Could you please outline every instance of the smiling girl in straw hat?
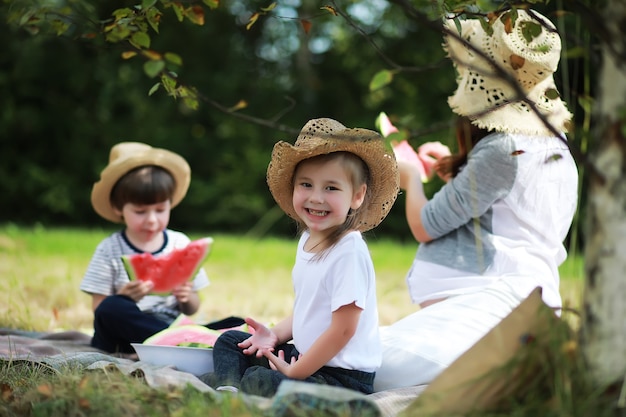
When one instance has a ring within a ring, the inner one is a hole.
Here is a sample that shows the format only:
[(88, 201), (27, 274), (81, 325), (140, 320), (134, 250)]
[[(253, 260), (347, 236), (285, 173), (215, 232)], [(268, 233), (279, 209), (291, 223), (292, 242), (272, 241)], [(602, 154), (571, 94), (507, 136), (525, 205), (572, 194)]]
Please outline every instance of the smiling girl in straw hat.
[[(553, 79), (560, 57), (561, 45), (559, 35), (547, 18), (531, 10), (512, 9), (489, 15), (489, 20), (468, 19), (460, 22), (461, 34), (450, 22), (444, 46), (458, 71), (458, 89), (449, 99), (450, 108), (467, 123), (459, 132), (468, 145), (462, 166), (450, 170), (452, 177), (430, 200), (426, 198), (418, 169), (400, 159), (401, 186), (406, 192), (406, 216), (411, 231), (420, 244), (407, 278), (410, 297), (423, 308), (382, 331), (384, 359), (375, 381), (376, 390), (429, 383), (443, 370), (491, 329), (537, 287), (541, 287), (544, 303), (558, 310), (561, 306), (558, 268), (567, 256), (563, 243), (577, 207), (578, 172), (564, 136), (571, 115), (560, 98)], [(517, 83), (513, 85), (503, 79), (496, 66)], [(491, 25), (493, 33), (486, 32), (483, 25)]]
[(171, 209), (181, 202), (187, 191), (190, 181), (190, 167), (182, 157), (170, 151), (135, 142), (123, 142), (114, 146), (110, 152), (109, 163), (101, 173), (100, 180), (94, 184), (91, 196), (92, 205), (98, 214), (111, 222), (124, 224), (124, 228), (103, 240), (96, 249), (80, 286), (81, 290), (91, 295), (94, 314), (94, 335), (92, 339), (92, 346), (111, 353), (134, 353), (131, 343), (140, 343), (150, 336), (166, 328), (182, 313), (190, 315), (198, 310), (200, 303), (197, 291), (209, 284), (205, 271), (201, 269), (193, 281), (175, 288), (170, 296), (150, 295), (152, 283), (148, 281), (130, 281), (120, 256), (147, 252), (158, 255), (186, 246), (190, 240), (185, 234), (167, 228)]
[(267, 172), (267, 181), (271, 192), (278, 205), (299, 224), (302, 230), (292, 275), (295, 301), (292, 314), (270, 329), (250, 318), (245, 320), (255, 331), (253, 335), (237, 331), (229, 331), (220, 336), (214, 347), (215, 372), (205, 378), (212, 386), (231, 385), (249, 394), (272, 396), (282, 380), (293, 379), (345, 387), (366, 393), (372, 392), (374, 374), (381, 361), (375, 276), (371, 258), (361, 233), (376, 227), (387, 215), (398, 194), (398, 176), (395, 158), (386, 150), (381, 136), (376, 132), (364, 129), (349, 129), (333, 119), (314, 119), (305, 124), (294, 145), (282, 141), (275, 145)]

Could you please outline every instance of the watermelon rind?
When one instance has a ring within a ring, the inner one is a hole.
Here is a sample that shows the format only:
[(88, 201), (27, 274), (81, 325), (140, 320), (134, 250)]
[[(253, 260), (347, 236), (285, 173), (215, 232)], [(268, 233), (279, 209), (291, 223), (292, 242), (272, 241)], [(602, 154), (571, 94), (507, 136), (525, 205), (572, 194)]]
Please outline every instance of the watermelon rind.
[[(125, 269), (128, 275), (130, 280), (148, 280), (148, 278), (143, 278), (138, 275), (132, 263), (134, 258), (139, 258), (148, 263), (152, 262), (156, 264), (164, 263), (164, 267), (166, 262), (175, 258), (179, 259), (184, 256), (185, 252), (201, 244), (204, 245), (204, 251), (200, 257), (195, 261), (195, 265), (187, 275), (174, 278), (170, 277), (165, 278), (166, 274), (171, 271), (167, 268), (157, 271), (153, 270), (153, 276), (151, 280), (155, 285), (154, 289), (150, 293), (154, 295), (169, 295), (173, 289), (179, 285), (194, 278), (208, 257), (211, 251), (213, 242), (213, 238), (209, 237), (205, 237), (190, 242), (186, 247), (175, 249), (167, 254), (155, 257), (148, 253), (135, 254), (131, 255), (123, 255), (121, 258)], [(155, 272), (163, 274), (160, 276), (154, 276)]]

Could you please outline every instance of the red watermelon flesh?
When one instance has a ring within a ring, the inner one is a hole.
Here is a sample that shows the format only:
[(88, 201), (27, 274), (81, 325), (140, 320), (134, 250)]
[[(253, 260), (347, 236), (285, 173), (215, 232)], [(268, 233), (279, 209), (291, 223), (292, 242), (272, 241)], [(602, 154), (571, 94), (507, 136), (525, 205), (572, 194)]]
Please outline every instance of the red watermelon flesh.
[(155, 334), (144, 341), (142, 344), (164, 346), (180, 346), (213, 347), (215, 342), (221, 333), (220, 331), (209, 329), (201, 325), (189, 324), (179, 326), (169, 327)]
[(122, 261), (131, 280), (151, 281), (155, 285), (151, 293), (160, 294), (165, 294), (169, 293), (178, 286), (194, 278), (200, 268), (209, 255), (213, 241), (211, 237), (207, 237), (190, 242), (185, 248), (176, 249), (167, 254), (155, 256), (149, 253), (145, 253), (122, 256)]

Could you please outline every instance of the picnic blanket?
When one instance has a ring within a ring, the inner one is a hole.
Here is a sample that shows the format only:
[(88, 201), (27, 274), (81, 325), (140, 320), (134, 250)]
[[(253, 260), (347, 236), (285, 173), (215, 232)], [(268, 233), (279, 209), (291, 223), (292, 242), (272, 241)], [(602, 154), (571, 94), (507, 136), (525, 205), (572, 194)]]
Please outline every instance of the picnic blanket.
[[(239, 393), (245, 402), (273, 417), (302, 416), (340, 416), (395, 417), (432, 415), (433, 413), (462, 415), (472, 411), (489, 410), (499, 407), (504, 399), (524, 393), (526, 380), (544, 365), (545, 359), (538, 355), (562, 344), (554, 342), (554, 336), (569, 334), (567, 322), (558, 318), (550, 308), (542, 302), (541, 289), (537, 289), (494, 328), (427, 385), (391, 389), (368, 395), (343, 388), (293, 381), (283, 381), (274, 397), (268, 399)], [(0, 328), (0, 364), (28, 366), (42, 366), (52, 372), (57, 372), (69, 366), (87, 370), (119, 371), (129, 375), (141, 377), (150, 387), (167, 389), (191, 385), (201, 391), (219, 396), (231, 394), (214, 390), (192, 374), (178, 371), (170, 367), (156, 366), (140, 361), (119, 358), (94, 349), (89, 344), (90, 336), (75, 331), (50, 333), (27, 332)], [(536, 355), (522, 355), (525, 361), (512, 361), (518, 353), (524, 352)]]
[[(153, 388), (160, 389), (182, 388), (190, 385), (202, 392), (209, 392), (217, 396), (225, 394), (211, 388), (194, 375), (165, 366), (155, 366), (145, 362), (116, 357), (89, 346), (91, 336), (77, 331), (47, 332), (31, 332), (13, 329), (0, 328), (0, 364), (11, 366), (37, 366), (52, 373), (60, 372), (68, 368), (88, 371), (121, 372), (127, 375), (140, 378)], [(291, 381), (280, 386), (276, 395), (270, 399), (242, 394), (247, 403), (273, 416), (290, 415), (290, 410), (297, 408), (299, 415), (319, 415), (320, 410), (324, 410), (325, 415), (388, 417), (395, 417), (411, 403), (426, 386), (397, 389), (366, 395), (348, 389)]]

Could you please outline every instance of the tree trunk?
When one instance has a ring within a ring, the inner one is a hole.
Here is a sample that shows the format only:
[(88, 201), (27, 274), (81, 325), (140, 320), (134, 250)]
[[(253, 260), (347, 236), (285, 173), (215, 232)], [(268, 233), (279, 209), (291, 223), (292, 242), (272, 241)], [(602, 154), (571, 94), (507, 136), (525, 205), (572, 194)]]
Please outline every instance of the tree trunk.
[(626, 2), (622, 0), (609, 0), (606, 5), (603, 16), (609, 35), (602, 45), (602, 69), (599, 75), (595, 110), (596, 124), (594, 131), (596, 147), (590, 159), (593, 168), (589, 170), (588, 207), (588, 231), (586, 241), (585, 258), (586, 272), (581, 335), (582, 339), (582, 348), (596, 382), (600, 384), (608, 384), (623, 380), (626, 374), (626, 148), (625, 134), (626, 124), (626, 32)]

